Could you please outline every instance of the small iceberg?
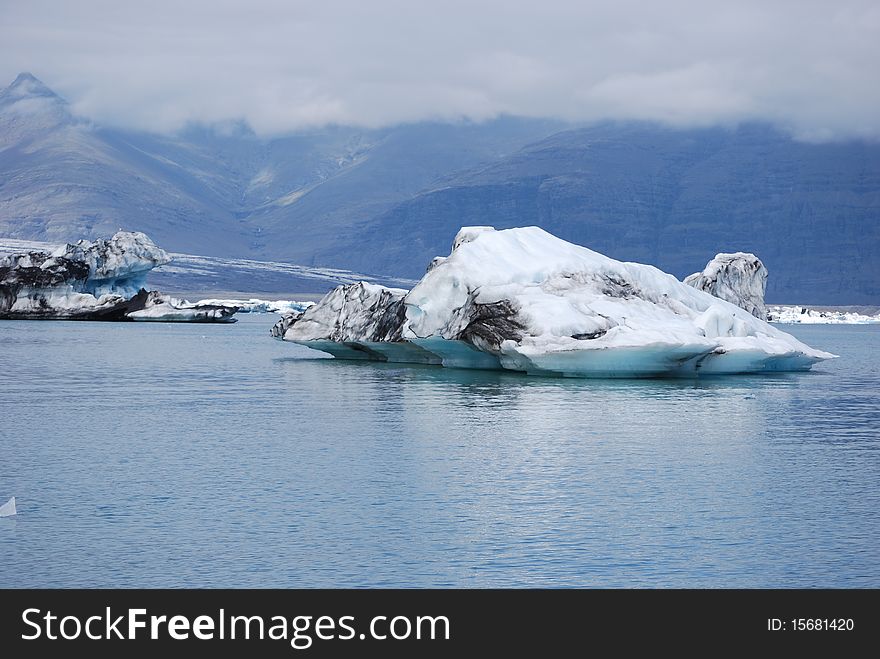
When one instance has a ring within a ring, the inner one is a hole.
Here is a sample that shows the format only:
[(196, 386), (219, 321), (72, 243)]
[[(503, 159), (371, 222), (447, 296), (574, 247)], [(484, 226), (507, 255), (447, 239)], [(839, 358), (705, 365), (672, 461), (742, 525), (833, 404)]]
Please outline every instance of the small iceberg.
[(7, 517), (17, 515), (15, 497), (12, 497), (8, 502), (0, 506), (0, 517)]
[(268, 313), (289, 314), (303, 311), (314, 303), (310, 301), (274, 300), (268, 300), (256, 298), (251, 298), (246, 300), (234, 299), (222, 299), (213, 298), (200, 300), (195, 304), (200, 305), (211, 305), (225, 307), (234, 307), (238, 308), (238, 313)]
[(151, 270), (171, 262), (171, 257), (143, 233), (119, 231), (109, 240), (81, 241), (58, 248), (53, 252), (34, 251), (0, 255), (0, 319), (25, 320), (70, 320), (196, 322), (233, 322), (238, 307), (234, 305), (189, 303), (158, 292), (146, 290), (146, 279)]
[(152, 290), (146, 296), (146, 300), (142, 309), (128, 313), (126, 317), (134, 321), (155, 322), (166, 322), (227, 323), (236, 322), (234, 315), (239, 309), (235, 306), (220, 304), (210, 304), (202, 302), (192, 303), (185, 300), (174, 298)]

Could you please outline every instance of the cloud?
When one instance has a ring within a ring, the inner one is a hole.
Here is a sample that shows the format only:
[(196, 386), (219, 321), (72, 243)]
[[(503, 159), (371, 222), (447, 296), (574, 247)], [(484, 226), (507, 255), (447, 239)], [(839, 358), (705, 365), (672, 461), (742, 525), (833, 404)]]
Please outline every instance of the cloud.
[(19, 71), (29, 70), (69, 99), (75, 111), (101, 122), (160, 131), (176, 130), (192, 120), (211, 123), (243, 119), (264, 135), (331, 123), (373, 126), (428, 119), (483, 119), (503, 114), (585, 120), (636, 118), (689, 126), (767, 119), (808, 140), (880, 136), (880, 6), (872, 0), (802, 1), (594, 1), (445, 0), (326, 0), (322, 3), (285, 0), (186, 0), (128, 3), (87, 0), (64, 2), (0, 0), (0, 76), (11, 81)]

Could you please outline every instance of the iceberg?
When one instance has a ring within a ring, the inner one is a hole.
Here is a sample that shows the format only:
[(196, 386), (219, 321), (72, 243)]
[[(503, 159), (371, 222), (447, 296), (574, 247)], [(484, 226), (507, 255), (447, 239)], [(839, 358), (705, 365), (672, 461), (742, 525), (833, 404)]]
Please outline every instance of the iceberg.
[(11, 497), (9, 501), (4, 504), (0, 505), (0, 517), (5, 517), (12, 516), (17, 514), (16, 506), (15, 497)]
[(283, 317), (272, 330), (273, 336), (327, 352), (338, 358), (434, 364), (450, 367), (504, 369), (538, 375), (570, 377), (684, 377), (702, 375), (808, 370), (813, 364), (835, 356), (810, 347), (737, 306), (680, 281), (652, 266), (621, 262), (560, 239), (535, 226), (497, 231), (490, 227), (465, 227), (457, 234), (449, 257), (434, 259), (425, 275), (410, 292), (364, 283), (339, 286), (309, 309)]
[(129, 312), (127, 316), (130, 320), (141, 321), (166, 322), (236, 322), (234, 315), (239, 309), (234, 306), (204, 303), (192, 303), (153, 291), (147, 294), (143, 309)]
[(268, 300), (256, 298), (250, 298), (246, 300), (236, 299), (219, 299), (214, 298), (200, 300), (195, 304), (204, 305), (211, 305), (229, 307), (238, 307), (238, 313), (271, 313), (290, 314), (303, 311), (314, 303), (309, 301), (302, 302), (289, 300)]
[(690, 275), (684, 279), (684, 283), (736, 305), (762, 320), (768, 320), (767, 311), (764, 300), (768, 275), (767, 269), (758, 257), (750, 253), (736, 252), (738, 253), (719, 253), (706, 266), (703, 271)]
[(144, 286), (147, 273), (155, 267), (169, 262), (170, 258), (143, 233), (118, 232), (110, 240), (82, 241), (61, 247), (52, 252), (33, 251), (0, 257), (0, 318), (43, 319), (81, 319), (122, 320), (128, 312), (141, 308), (145, 299), (140, 293)]
[(768, 311), (768, 322), (783, 324), (873, 324), (880, 323), (880, 314), (867, 314), (852, 310), (838, 309), (815, 309), (802, 306), (786, 306), (776, 305), (770, 307)]
[(65, 245), (53, 251), (30, 251), (0, 256), (0, 319), (50, 319), (119, 321), (139, 319), (191, 321), (200, 322), (228, 321), (237, 309), (230, 307), (191, 305), (145, 289), (147, 276), (154, 268), (171, 262), (170, 256), (143, 233), (119, 231), (109, 240), (84, 241)]

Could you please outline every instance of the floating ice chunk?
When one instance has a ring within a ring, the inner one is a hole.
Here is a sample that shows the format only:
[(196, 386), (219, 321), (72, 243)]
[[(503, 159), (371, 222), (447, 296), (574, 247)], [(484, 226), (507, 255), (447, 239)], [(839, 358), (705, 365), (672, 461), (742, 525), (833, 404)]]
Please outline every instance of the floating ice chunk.
[(144, 233), (119, 231), (110, 240), (82, 241), (61, 247), (52, 252), (27, 252), (0, 257), (0, 318), (35, 319), (130, 320), (173, 322), (234, 322), (233, 316), (237, 309), (235, 305), (191, 303), (144, 289), (147, 274), (154, 268), (170, 261), (168, 254), (159, 248)]
[(232, 307), (238, 307), (238, 313), (276, 313), (287, 314), (303, 311), (314, 304), (313, 302), (303, 302), (287, 300), (267, 300), (256, 298), (251, 298), (246, 300), (232, 299), (213, 299), (206, 299), (200, 300), (195, 304), (202, 305), (210, 305)]
[(880, 314), (869, 314), (837, 309), (814, 309), (802, 306), (773, 306), (768, 309), (769, 322), (787, 324), (869, 324), (880, 323)]
[(149, 295), (144, 288), (147, 274), (155, 267), (170, 262), (170, 257), (142, 233), (119, 231), (109, 240), (81, 241), (63, 246), (52, 252), (33, 251), (0, 256), (0, 318), (35, 319), (125, 320), (128, 313), (141, 310)]
[(143, 309), (128, 313), (127, 317), (132, 320), (139, 321), (168, 322), (193, 322), (197, 323), (214, 322), (228, 323), (235, 322), (234, 314), (238, 311), (238, 307), (200, 303), (192, 303), (155, 292), (149, 292)]
[(15, 497), (14, 496), (9, 499), (9, 501), (0, 506), (0, 517), (5, 517), (12, 516), (17, 514)]

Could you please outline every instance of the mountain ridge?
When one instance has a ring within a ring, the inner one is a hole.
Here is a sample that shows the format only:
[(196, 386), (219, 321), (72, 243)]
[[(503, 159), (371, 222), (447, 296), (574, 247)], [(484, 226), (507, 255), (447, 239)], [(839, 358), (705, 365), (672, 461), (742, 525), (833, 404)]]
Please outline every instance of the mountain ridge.
[[(766, 125), (748, 124), (736, 128), (666, 129), (648, 125), (610, 123), (555, 134), (497, 163), (463, 173), (442, 188), (427, 191), (376, 218), (338, 250), (346, 267), (361, 267), (366, 254), (376, 268), (394, 262), (402, 274), (412, 277), (436, 252), (436, 245), (463, 224), (487, 224), (502, 228), (532, 224), (618, 259), (654, 264), (680, 278), (700, 269), (715, 253), (741, 251), (757, 252), (770, 269), (768, 299), (833, 304), (843, 299), (870, 305), (880, 298), (880, 262), (875, 255), (880, 244), (880, 146), (861, 143), (815, 145), (795, 142)], [(391, 234), (414, 236), (403, 244), (377, 244), (378, 229)]]
[(105, 236), (121, 227), (143, 230), (172, 249), (218, 255), (289, 259), (276, 246), (292, 226), (303, 225), (297, 244), (314, 234), (329, 240), (355, 217), (363, 221), (413, 194), (438, 177), (512, 151), (539, 136), (554, 132), (560, 123), (541, 120), (500, 119), (488, 124), (452, 125), (433, 123), (370, 130), (351, 127), (331, 127), (268, 139), (260, 138), (243, 125), (216, 128), (192, 126), (178, 135), (164, 136), (98, 126), (70, 115), (66, 102), (31, 75), (22, 74), (3, 94), (11, 102), (0, 108), (0, 232), (12, 238), (58, 241)]
[(718, 251), (752, 251), (762, 258), (770, 270), (768, 301), (820, 304), (880, 304), (880, 145), (863, 142), (819, 144), (800, 143), (768, 125), (682, 129), (637, 122), (610, 122), (576, 127), (552, 121), (502, 117), (486, 123), (423, 123), (376, 129), (336, 126), (262, 139), (241, 122), (219, 127), (191, 126), (176, 135), (157, 135), (99, 126), (71, 114), (67, 102), (30, 74), (22, 74), (0, 94), (0, 236), (57, 242), (110, 235), (120, 228), (144, 231), (169, 250), (223, 257), (281, 261), (416, 278), (433, 256), (446, 253), (452, 236), (464, 224), (491, 224), (500, 228), (533, 225), (616, 258), (654, 264), (680, 277), (699, 270)]

